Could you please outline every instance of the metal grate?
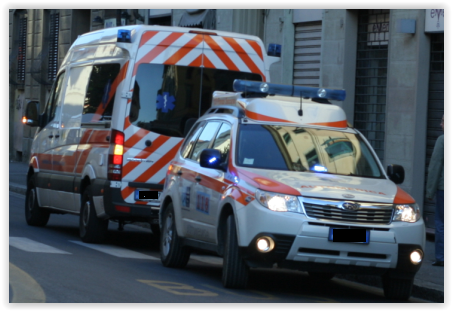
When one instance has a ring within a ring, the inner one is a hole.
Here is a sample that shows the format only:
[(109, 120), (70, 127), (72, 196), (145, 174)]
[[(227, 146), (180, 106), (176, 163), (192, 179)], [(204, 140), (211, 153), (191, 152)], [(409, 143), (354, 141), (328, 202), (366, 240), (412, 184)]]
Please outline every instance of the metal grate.
[(19, 20), (19, 38), (18, 42), (17, 71), (17, 77), (18, 81), (25, 81), (25, 76), (26, 54), (26, 48), (27, 26), (27, 18), (22, 16)]
[(383, 160), (384, 156), (385, 121), (386, 99), (387, 69), (389, 34), (389, 10), (362, 10), (359, 15), (358, 24), (358, 41), (355, 98), (354, 126), (367, 138), (381, 160)]
[(307, 216), (312, 218), (335, 221), (354, 223), (388, 224), (391, 222), (393, 210), (392, 208), (383, 209), (367, 208), (360, 208), (359, 210), (355, 211), (342, 210), (334, 206), (322, 205), (315, 204), (303, 202), (304, 206)]
[(58, 67), (58, 45), (59, 39), (58, 41), (59, 31), (59, 13), (50, 14), (50, 18), (49, 20), (50, 24), (49, 45), (49, 49), (48, 72), (48, 79), (53, 82), (56, 78)]

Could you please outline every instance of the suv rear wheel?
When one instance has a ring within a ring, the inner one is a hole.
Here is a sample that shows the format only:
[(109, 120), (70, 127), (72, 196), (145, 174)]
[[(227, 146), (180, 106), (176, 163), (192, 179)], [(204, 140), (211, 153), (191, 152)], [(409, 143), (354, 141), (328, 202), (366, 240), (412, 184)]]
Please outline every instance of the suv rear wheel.
[(226, 233), (224, 254), (223, 265), (223, 270), (222, 279), (224, 287), (229, 288), (246, 288), (248, 281), (249, 272), (249, 268), (241, 256), (239, 252), (236, 227), (234, 215), (229, 215), (226, 221)]

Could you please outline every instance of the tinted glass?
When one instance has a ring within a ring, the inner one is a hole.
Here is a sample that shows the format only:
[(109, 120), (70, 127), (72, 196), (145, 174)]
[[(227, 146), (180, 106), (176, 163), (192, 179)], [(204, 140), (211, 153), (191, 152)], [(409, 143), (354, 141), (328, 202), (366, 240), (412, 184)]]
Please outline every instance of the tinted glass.
[(130, 122), (137, 126), (160, 134), (179, 137), (183, 136), (186, 121), (191, 118), (199, 118), (211, 105), (213, 92), (217, 90), (222, 91), (232, 91), (233, 80), (237, 79), (261, 81), (262, 77), (256, 74), (215, 69), (156, 64), (139, 64), (134, 87), (131, 109), (129, 115)]
[(220, 122), (208, 122), (206, 126), (205, 126), (196, 143), (193, 149), (193, 151), (190, 157), (190, 158), (194, 160), (199, 161), (199, 158), (201, 151), (208, 148), (218, 129)]
[(93, 122), (110, 121), (112, 115), (114, 99), (115, 99), (116, 88), (119, 83), (118, 78), (119, 80), (118, 74), (120, 70), (120, 64), (104, 64), (102, 65), (94, 65), (92, 71), (87, 89), (82, 116), (82, 123), (89, 122)]
[(223, 123), (219, 130), (217, 134), (213, 145), (212, 148), (215, 149), (219, 150), (221, 154), (221, 163), (226, 163), (230, 148), (230, 134), (231, 126), (227, 123)]
[(205, 122), (198, 122), (191, 131), (187, 138), (184, 141), (183, 146), (181, 149), (181, 153), (184, 158), (188, 157), (192, 149), (194, 144), (200, 133), (203, 127), (204, 123)]
[(237, 153), (237, 161), (240, 166), (268, 169), (298, 171), (306, 171), (345, 175), (353, 175), (365, 177), (385, 178), (371, 151), (359, 135), (331, 130), (304, 128), (292, 126), (246, 125), (240, 125)]

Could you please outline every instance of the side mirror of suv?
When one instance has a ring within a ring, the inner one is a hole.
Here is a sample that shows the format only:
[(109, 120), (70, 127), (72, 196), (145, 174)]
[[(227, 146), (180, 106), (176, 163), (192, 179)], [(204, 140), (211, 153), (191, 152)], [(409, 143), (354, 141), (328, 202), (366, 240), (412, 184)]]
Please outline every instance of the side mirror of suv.
[(22, 119), (22, 122), (26, 125), (33, 127), (40, 126), (39, 107), (39, 102), (35, 101), (32, 101), (28, 102), (25, 109), (25, 113)]
[(394, 164), (390, 164), (392, 165), (388, 165), (387, 170), (387, 174), (390, 180), (392, 180), (394, 183), (399, 184), (403, 183), (405, 175), (404, 169), (402, 166)]
[(221, 164), (221, 154), (219, 150), (215, 149), (205, 149), (201, 152), (200, 157), (200, 166), (203, 167), (215, 169), (224, 170)]

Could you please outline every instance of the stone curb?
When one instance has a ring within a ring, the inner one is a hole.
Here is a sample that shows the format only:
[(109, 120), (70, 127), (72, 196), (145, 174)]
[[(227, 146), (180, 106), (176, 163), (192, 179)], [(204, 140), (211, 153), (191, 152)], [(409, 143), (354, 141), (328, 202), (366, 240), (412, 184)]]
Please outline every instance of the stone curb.
[(9, 186), (9, 191), (10, 191), (24, 195), (26, 194), (26, 188), (24, 186), (13, 184), (10, 183)]
[[(427, 287), (424, 287), (419, 285), (413, 284), (412, 292), (411, 296), (417, 298), (440, 303), (444, 303), (444, 292), (442, 291)], [(351, 281), (375, 287), (382, 288), (381, 278), (377, 276), (356, 275), (336, 275), (337, 278)]]
[[(444, 292), (427, 287), (423, 287), (415, 284), (414, 283), (412, 291), (412, 297), (414, 297), (422, 299), (440, 303), (444, 303)], [(375, 276), (357, 275), (336, 275), (337, 278), (355, 282), (375, 287), (382, 288), (381, 280), (380, 277)], [(26, 194), (26, 188), (23, 186), (15, 184), (10, 184), (9, 189), (10, 191), (24, 195)], [(140, 223), (136, 225), (146, 228), (149, 228), (149, 224)]]

